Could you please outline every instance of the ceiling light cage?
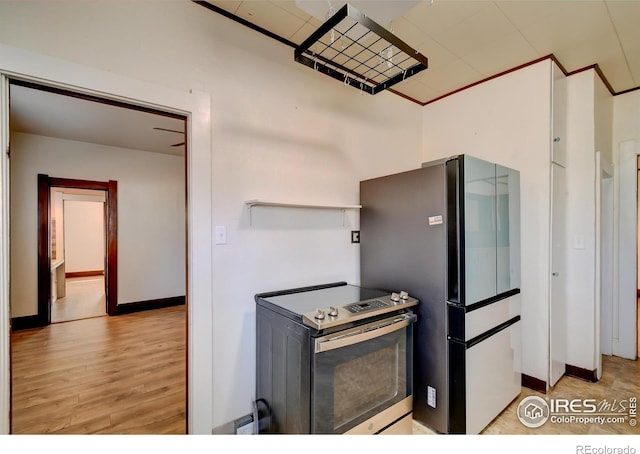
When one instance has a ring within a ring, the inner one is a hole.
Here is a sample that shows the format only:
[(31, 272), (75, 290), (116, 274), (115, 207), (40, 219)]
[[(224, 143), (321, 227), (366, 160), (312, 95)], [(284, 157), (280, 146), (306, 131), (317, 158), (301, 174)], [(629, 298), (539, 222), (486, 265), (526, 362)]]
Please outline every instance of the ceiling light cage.
[(428, 68), (427, 58), (349, 4), (345, 5), (337, 11), (307, 39), (295, 49), (294, 56), (296, 61), (327, 75), (348, 85), (357, 88), (370, 94), (376, 94)]

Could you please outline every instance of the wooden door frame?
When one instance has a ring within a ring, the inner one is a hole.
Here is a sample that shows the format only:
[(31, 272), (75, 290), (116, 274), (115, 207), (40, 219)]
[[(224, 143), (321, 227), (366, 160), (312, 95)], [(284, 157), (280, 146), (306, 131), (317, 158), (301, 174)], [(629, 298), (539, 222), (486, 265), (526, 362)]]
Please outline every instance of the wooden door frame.
[[(214, 349), (214, 331), (212, 327), (214, 285), (210, 284), (215, 261), (212, 234), (212, 211), (214, 204), (211, 188), (213, 183), (212, 160), (212, 117), (214, 112), (211, 92), (195, 89), (189, 90), (175, 89), (87, 66), (81, 62), (71, 62), (9, 46), (0, 45), (0, 79), (5, 76), (47, 85), (138, 106), (144, 106), (184, 115), (187, 119), (188, 144), (186, 156), (187, 190), (187, 307), (187, 414), (188, 434), (211, 434), (211, 429), (214, 425), (214, 395), (212, 386), (216, 365)], [(0, 433), (8, 433), (8, 425), (4, 415), (9, 412), (10, 402), (0, 399)], [(9, 298), (0, 299), (0, 304), (3, 314), (9, 311)], [(0, 276), (1, 292), (8, 293), (9, 283)], [(9, 369), (9, 363), (0, 355), (1, 362), (0, 367)], [(8, 217), (9, 209), (8, 203), (3, 205), (2, 215)], [(9, 328), (8, 320), (0, 329), (5, 334)], [(0, 110), (6, 108), (7, 104), (1, 104)], [(9, 260), (6, 251), (3, 260)]]
[(117, 311), (117, 206), (117, 181), (111, 180), (105, 182), (59, 178), (54, 178), (44, 174), (38, 174), (38, 187), (37, 191), (38, 203), (37, 227), (38, 231), (37, 260), (38, 303), (37, 322), (38, 326), (44, 326), (51, 323), (51, 252), (50, 248), (51, 228), (51, 203), (50, 198), (51, 188), (69, 188), (106, 191), (105, 206), (105, 233), (106, 237), (105, 272), (106, 311), (108, 315), (115, 315)]

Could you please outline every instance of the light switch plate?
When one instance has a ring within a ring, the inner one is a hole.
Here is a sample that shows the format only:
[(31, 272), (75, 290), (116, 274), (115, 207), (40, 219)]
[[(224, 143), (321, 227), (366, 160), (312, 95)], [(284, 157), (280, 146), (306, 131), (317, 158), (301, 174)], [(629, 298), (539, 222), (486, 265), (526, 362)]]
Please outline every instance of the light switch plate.
[(224, 226), (216, 226), (215, 229), (215, 243), (216, 245), (220, 245), (227, 244), (227, 234), (226, 227)]
[(574, 235), (573, 240), (573, 248), (576, 249), (585, 249), (585, 239), (584, 235)]

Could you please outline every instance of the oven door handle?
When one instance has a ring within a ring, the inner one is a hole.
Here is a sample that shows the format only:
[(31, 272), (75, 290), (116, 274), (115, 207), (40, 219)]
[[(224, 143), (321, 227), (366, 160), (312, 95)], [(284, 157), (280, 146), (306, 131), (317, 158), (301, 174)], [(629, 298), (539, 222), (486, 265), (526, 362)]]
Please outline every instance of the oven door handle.
[(415, 322), (417, 318), (415, 314), (404, 314), (400, 316), (380, 321), (342, 335), (339, 334), (316, 339), (314, 352), (319, 353), (328, 351), (352, 345), (391, 333), (405, 328)]

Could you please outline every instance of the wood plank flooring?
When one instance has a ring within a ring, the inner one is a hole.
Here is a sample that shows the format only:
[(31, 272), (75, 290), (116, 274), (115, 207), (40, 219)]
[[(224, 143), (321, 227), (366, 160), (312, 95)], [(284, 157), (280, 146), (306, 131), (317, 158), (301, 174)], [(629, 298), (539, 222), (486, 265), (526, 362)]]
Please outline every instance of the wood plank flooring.
[(65, 297), (57, 299), (51, 306), (51, 319), (52, 323), (64, 322), (106, 315), (106, 308), (104, 280), (104, 276), (93, 276), (89, 277), (67, 278), (65, 286), (66, 293)]
[(11, 338), (12, 380), (12, 434), (184, 434), (186, 430), (186, 315), (185, 305), (111, 317), (101, 317), (54, 324), (42, 328), (13, 332)]
[[(613, 356), (603, 356), (603, 373), (599, 382), (593, 383), (569, 376), (563, 376), (548, 394), (543, 394), (523, 387), (520, 395), (493, 421), (483, 430), (482, 434), (509, 434), (516, 435), (533, 434), (542, 435), (563, 434), (588, 435), (605, 434), (640, 434), (640, 425), (634, 426), (627, 423), (606, 424), (582, 423), (554, 423), (549, 420), (542, 426), (538, 428), (527, 428), (519, 420), (516, 412), (519, 404), (526, 396), (539, 396), (545, 399), (595, 399), (598, 403), (605, 399), (610, 403), (628, 401), (631, 396), (640, 399), (640, 361), (635, 361)], [(414, 421), (414, 434), (435, 434), (430, 429)]]
[[(76, 434), (183, 434), (186, 430), (186, 389), (185, 306), (179, 306), (112, 317), (101, 317), (56, 324), (43, 328), (13, 332), (12, 337), (12, 434), (46, 434), (53, 433)], [(483, 434), (639, 434), (640, 426), (579, 424), (553, 424), (549, 422), (537, 429), (530, 429), (521, 424), (516, 415), (517, 406), (524, 397), (534, 395), (549, 398), (579, 399), (583, 398), (621, 400), (634, 396), (640, 399), (640, 361), (603, 356), (603, 378), (596, 384), (564, 376), (549, 394), (545, 395), (523, 388), (520, 396), (484, 430)], [(434, 433), (415, 421), (414, 434)]]

